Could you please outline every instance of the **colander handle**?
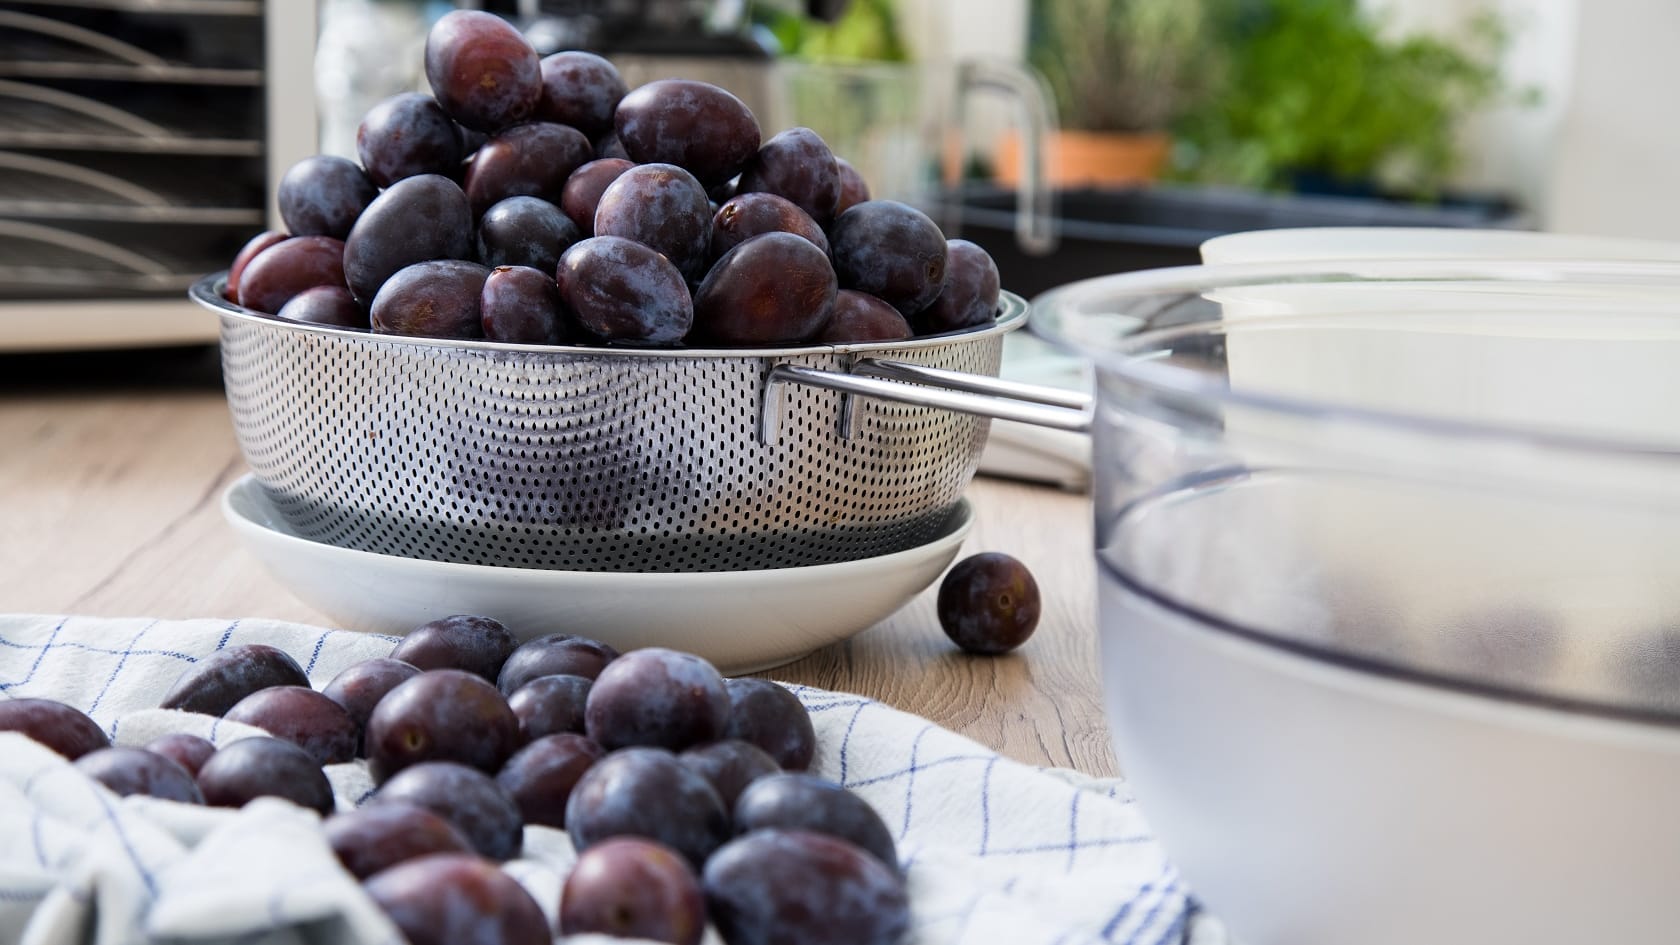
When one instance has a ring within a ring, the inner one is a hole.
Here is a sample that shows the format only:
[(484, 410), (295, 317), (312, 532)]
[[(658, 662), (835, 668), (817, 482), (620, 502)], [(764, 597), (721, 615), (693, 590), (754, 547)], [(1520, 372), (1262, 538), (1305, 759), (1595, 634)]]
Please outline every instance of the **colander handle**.
[[(773, 443), (779, 434), (784, 387), (791, 383), (838, 391), (848, 395), (871, 397), (910, 405), (930, 407), (1070, 431), (1089, 432), (1094, 409), (1090, 394), (893, 361), (861, 358), (848, 373), (778, 363), (767, 374), (759, 427), (760, 443)], [(850, 439), (853, 414), (849, 396), (841, 411), (840, 436)]]

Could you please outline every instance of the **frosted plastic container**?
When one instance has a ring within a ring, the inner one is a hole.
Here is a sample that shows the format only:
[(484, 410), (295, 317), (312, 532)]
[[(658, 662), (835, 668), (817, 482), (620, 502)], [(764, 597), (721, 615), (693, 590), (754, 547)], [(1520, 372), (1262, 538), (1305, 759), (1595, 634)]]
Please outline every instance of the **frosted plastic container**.
[(1658, 942), (1680, 939), (1680, 713), (1680, 266), (1657, 263), (1414, 260), (1212, 266), (1127, 274), (1067, 286), (1036, 302), (1034, 330), (1096, 362), (1095, 511), (1105, 698), (1119, 760), (1149, 818), (1193, 888), (1247, 945)]

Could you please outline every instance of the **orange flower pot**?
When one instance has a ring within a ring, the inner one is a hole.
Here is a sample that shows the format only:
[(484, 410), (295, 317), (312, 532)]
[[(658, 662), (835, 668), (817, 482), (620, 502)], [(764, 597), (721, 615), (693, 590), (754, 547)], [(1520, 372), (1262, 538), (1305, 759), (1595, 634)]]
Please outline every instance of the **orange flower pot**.
[[(1047, 141), (1048, 178), (1051, 185), (1060, 188), (1148, 183), (1158, 179), (1171, 151), (1171, 137), (1163, 132), (1119, 133), (1060, 131)], [(996, 176), (1001, 183), (1013, 184), (1019, 181), (1022, 170), (1020, 140), (1014, 134), (1001, 139), (997, 154)]]

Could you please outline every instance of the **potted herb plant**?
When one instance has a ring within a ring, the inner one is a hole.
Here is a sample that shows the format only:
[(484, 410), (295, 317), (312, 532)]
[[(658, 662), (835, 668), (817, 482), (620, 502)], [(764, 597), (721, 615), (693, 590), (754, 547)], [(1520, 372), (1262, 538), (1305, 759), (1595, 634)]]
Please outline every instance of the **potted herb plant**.
[[(1057, 106), (1062, 130), (1049, 144), (1050, 182), (1061, 187), (1124, 185), (1155, 179), (1166, 163), (1172, 146), (1170, 127), (1183, 108), (1206, 86), (1210, 59), (1207, 7), (1202, 0), (1038, 0), (1032, 7), (1028, 59), (1047, 81)], [(998, 156), (998, 177), (1013, 181), (1019, 158), (1011, 142), (1005, 142)]]

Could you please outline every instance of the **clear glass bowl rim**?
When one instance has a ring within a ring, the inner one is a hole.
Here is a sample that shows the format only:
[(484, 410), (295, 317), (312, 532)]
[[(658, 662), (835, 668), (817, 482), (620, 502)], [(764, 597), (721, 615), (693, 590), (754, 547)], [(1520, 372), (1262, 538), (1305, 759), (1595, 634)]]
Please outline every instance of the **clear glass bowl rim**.
[[(1471, 259), (1453, 259), (1357, 259), (1202, 265), (1141, 270), (1082, 280), (1052, 289), (1033, 299), (1028, 331), (1061, 349), (1093, 361), (1099, 370), (1146, 392), (1211, 411), (1234, 406), (1297, 419), (1337, 421), (1432, 436), (1523, 442), (1534, 446), (1604, 455), (1680, 460), (1680, 441), (1647, 441), (1448, 418), (1321, 401), (1257, 390), (1235, 389), (1206, 374), (1148, 358), (1176, 339), (1204, 334), (1224, 323), (1203, 321), (1126, 332), (1129, 313), (1147, 305), (1163, 307), (1173, 299), (1193, 299), (1213, 290), (1292, 285), (1427, 283), (1438, 289), (1444, 282), (1469, 285), (1638, 287), (1662, 291), (1657, 300), (1672, 306), (1676, 327), (1680, 331), (1680, 263), (1660, 260)], [(1104, 336), (1116, 339), (1112, 344), (1097, 344), (1090, 329), (1097, 322), (1112, 323)], [(1595, 299), (1594, 306), (1615, 308), (1617, 299)]]

